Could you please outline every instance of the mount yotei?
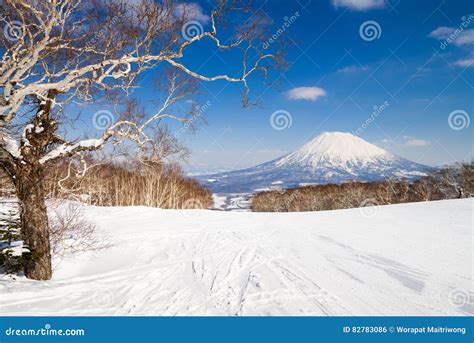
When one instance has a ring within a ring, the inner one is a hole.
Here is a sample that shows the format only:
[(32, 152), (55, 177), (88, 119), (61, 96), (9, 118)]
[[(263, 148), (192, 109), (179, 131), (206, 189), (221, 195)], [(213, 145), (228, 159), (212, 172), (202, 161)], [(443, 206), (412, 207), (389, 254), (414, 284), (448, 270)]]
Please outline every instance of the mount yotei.
[(316, 184), (339, 183), (350, 180), (361, 181), (372, 181), (390, 178), (403, 178), (414, 179), (424, 175), (433, 168), (410, 161), (393, 154), (349, 133), (335, 132), (324, 132), (297, 150), (279, 158), (250, 168), (234, 171), (196, 177), (215, 193), (243, 193), (266, 189), (285, 188)]

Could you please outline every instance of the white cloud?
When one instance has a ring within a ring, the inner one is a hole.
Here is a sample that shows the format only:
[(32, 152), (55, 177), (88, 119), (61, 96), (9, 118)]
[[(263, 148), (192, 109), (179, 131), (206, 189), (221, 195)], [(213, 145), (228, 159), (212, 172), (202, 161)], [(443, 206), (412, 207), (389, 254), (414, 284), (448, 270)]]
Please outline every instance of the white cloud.
[[(457, 46), (468, 50), (469, 51), (474, 43), (474, 29), (470, 29), (466, 30), (461, 27), (459, 28), (443, 27), (438, 27), (428, 35), (442, 42), (440, 47), (444, 50), (449, 44), (453, 44)], [(474, 57), (471, 52), (470, 57), (463, 58), (452, 63), (457, 66), (468, 68), (469, 67), (474, 67)]]
[(287, 97), (291, 100), (301, 100), (316, 101), (318, 98), (326, 96), (327, 94), (325, 90), (321, 88), (317, 87), (296, 87), (287, 92)]
[(203, 11), (202, 7), (197, 3), (181, 3), (176, 5), (176, 14), (179, 16), (183, 15), (184, 12), (187, 20), (195, 20), (201, 22), (202, 24), (206, 24), (210, 21), (210, 17), (206, 14)]
[(462, 67), (470, 67), (474, 68), (474, 57), (470, 58), (468, 58), (459, 60), (453, 63), (456, 65)]
[(460, 28), (442, 27), (438, 27), (428, 35), (431, 37), (440, 40), (440, 41), (445, 40), (449, 43), (451, 42), (456, 45), (459, 46), (474, 44), (474, 29), (464, 30)]
[(455, 30), (454, 28), (446, 27), (438, 27), (429, 34), (430, 37), (435, 38), (441, 40), (448, 38)]
[(385, 5), (385, 0), (331, 0), (332, 4), (336, 7), (343, 7), (358, 11), (364, 11), (372, 9), (383, 8)]
[(344, 73), (348, 74), (360, 72), (369, 70), (369, 68), (365, 66), (361, 66), (351, 65), (352, 66), (347, 66), (338, 70), (337, 69), (337, 73)]
[(409, 137), (405, 137), (406, 140), (405, 145), (410, 146), (417, 147), (430, 146), (431, 144), (431, 142), (426, 140), (413, 138)]
[(460, 45), (474, 44), (474, 29), (469, 29), (471, 30), (465, 30), (454, 42)]

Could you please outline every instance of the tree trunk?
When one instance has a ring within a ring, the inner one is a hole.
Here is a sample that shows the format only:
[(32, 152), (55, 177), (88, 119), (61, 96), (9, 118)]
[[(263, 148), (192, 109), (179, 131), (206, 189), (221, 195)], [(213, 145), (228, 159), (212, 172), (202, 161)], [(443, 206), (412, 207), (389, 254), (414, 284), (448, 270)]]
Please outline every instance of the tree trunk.
[(43, 183), (44, 178), (42, 166), (38, 164), (31, 166), (22, 165), (20, 171), (16, 173), (16, 185), (17, 195), (20, 201), (20, 216), (22, 236), (25, 242), (32, 254), (32, 260), (25, 267), (25, 274), (27, 278), (39, 280), (49, 280), (52, 276), (49, 230)]

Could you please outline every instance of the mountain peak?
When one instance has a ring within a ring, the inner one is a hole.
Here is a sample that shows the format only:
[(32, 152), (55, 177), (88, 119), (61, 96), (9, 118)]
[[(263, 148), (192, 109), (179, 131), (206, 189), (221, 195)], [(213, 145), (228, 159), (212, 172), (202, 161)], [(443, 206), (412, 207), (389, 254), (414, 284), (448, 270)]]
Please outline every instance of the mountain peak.
[(380, 158), (387, 159), (392, 159), (394, 155), (350, 133), (344, 132), (323, 132), (312, 140), (294, 152), (286, 156), (279, 161), (279, 165), (290, 163), (294, 163), (316, 165), (322, 162), (329, 162), (338, 164), (365, 161), (369, 161)]
[(406, 160), (372, 144), (350, 133), (344, 132), (323, 132), (297, 150), (280, 158), (246, 169), (211, 175), (204, 176), (200, 179), (215, 192), (222, 193), (230, 193), (249, 192), (257, 190), (279, 188), (288, 188), (311, 184), (341, 183), (349, 180), (368, 181), (382, 180), (389, 178), (403, 178), (414, 179), (423, 175), (431, 168)]

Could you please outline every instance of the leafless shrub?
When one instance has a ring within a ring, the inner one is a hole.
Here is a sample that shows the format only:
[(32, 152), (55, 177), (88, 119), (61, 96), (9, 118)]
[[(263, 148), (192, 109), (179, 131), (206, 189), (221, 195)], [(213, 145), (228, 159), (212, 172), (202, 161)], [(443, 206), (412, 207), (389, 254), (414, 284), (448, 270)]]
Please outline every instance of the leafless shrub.
[(78, 204), (71, 203), (65, 208), (57, 209), (50, 209), (49, 217), (50, 227), (51, 253), (55, 263), (55, 268), (60, 263), (63, 257), (67, 254), (77, 252), (96, 251), (105, 249), (111, 246), (106, 239), (97, 233), (95, 225), (85, 219), (84, 214), (81, 208)]

